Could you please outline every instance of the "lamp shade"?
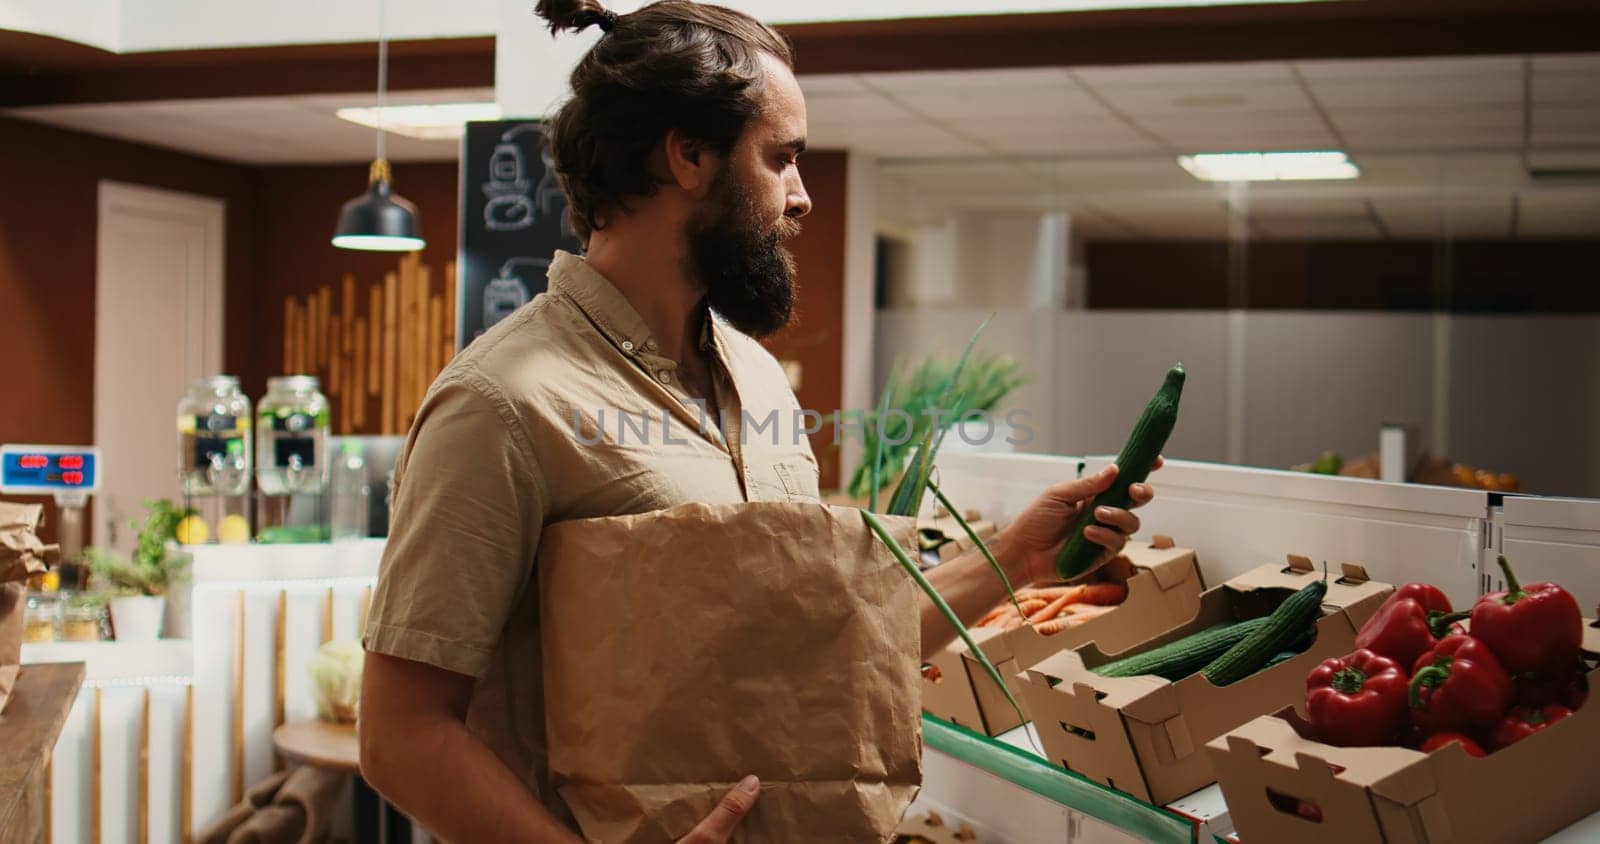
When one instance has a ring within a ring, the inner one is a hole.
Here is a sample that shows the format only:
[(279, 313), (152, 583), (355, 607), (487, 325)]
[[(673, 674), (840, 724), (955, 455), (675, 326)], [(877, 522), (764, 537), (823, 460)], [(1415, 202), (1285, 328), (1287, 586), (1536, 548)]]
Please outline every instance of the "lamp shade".
[(341, 209), (332, 243), (335, 247), (375, 251), (416, 251), (426, 246), (420, 231), (415, 205), (393, 192), (386, 177), (372, 180), (366, 193), (345, 203)]

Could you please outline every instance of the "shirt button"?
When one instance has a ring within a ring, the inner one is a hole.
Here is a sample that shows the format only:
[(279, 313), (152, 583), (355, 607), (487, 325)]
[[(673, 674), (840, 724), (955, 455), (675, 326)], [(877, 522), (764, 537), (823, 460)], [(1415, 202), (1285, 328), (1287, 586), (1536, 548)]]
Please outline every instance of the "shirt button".
[(665, 370), (661, 370), (658, 374), (661, 381), (666, 382), (670, 382), (672, 375), (670, 371)]
[(626, 352), (632, 352), (634, 349), (634, 345), (632, 341), (628, 340), (624, 340), (621, 344), (622, 349)]

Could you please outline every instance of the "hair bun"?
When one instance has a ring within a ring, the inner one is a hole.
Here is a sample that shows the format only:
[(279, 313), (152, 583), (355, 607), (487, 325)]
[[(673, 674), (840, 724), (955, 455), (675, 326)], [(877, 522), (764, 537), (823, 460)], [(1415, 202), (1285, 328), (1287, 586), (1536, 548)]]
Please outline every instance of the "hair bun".
[(605, 32), (611, 31), (617, 19), (616, 14), (610, 11), (598, 0), (538, 0), (535, 9), (536, 14), (545, 19), (552, 34), (565, 30), (575, 32), (579, 32), (591, 26), (598, 26)]

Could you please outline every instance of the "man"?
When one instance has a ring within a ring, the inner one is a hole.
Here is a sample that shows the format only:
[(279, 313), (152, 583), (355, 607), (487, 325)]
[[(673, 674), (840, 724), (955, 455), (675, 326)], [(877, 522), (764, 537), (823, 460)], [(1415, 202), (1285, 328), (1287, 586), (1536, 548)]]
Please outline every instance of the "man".
[[(688, 503), (818, 499), (816, 463), (804, 438), (780, 437), (777, 443), (737, 436), (741, 416), (791, 418), (797, 404), (780, 367), (754, 340), (786, 325), (794, 298), (793, 265), (782, 245), (812, 206), (796, 166), (806, 135), (806, 113), (787, 44), (775, 31), (736, 11), (682, 0), (668, 0), (619, 17), (590, 0), (542, 0), (537, 8), (555, 31), (598, 25), (605, 33), (572, 74), (573, 97), (549, 127), (552, 145), (586, 258), (558, 253), (549, 271), (549, 291), (503, 321), (460, 354), (429, 391), (397, 467), (392, 527), (368, 628), (361, 730), (362, 772), (379, 791), (435, 834), (457, 841), (577, 841), (568, 816), (547, 780), (534, 558), (544, 525), (568, 519), (637, 513)], [(1045, 579), (1073, 516), (1114, 477), (1110, 472), (1052, 487), (991, 545), (1015, 582)], [(982, 559), (970, 554), (934, 569), (930, 577), (959, 616), (970, 621), (1002, 599), (1001, 587)], [(748, 776), (684, 841), (723, 842), (755, 801), (760, 784)], [(675, 439), (629, 440), (589, 408), (639, 409), (678, 420)], [(1103, 508), (1088, 538), (1116, 550), (1140, 524), (1128, 511)], [(926, 600), (920, 616), (924, 654), (934, 652), (955, 634)], [(696, 431), (701, 415), (731, 422)], [(1133, 498), (1143, 504), (1152, 491), (1137, 484)], [(904, 717), (919, 717), (908, 699)]]

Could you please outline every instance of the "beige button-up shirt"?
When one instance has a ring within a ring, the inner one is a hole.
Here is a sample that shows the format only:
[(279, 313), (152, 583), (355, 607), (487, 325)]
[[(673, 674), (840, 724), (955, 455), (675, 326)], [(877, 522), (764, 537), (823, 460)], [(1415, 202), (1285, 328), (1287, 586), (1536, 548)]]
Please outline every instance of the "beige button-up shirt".
[[(700, 345), (711, 353), (720, 426), (682, 389), (675, 361), (661, 355), (645, 324), (623, 295), (581, 258), (558, 252), (548, 272), (549, 290), (472, 342), (439, 376), (423, 402), (396, 467), (391, 529), (363, 640), (368, 650), (428, 664), (477, 678), (467, 724), (560, 817), (566, 813), (547, 783), (545, 725), (534, 561), (544, 525), (558, 521), (645, 512), (691, 502), (818, 500), (818, 471), (796, 399), (778, 362), (754, 340), (710, 315)], [(714, 555), (682, 564), (715, 565)]]

